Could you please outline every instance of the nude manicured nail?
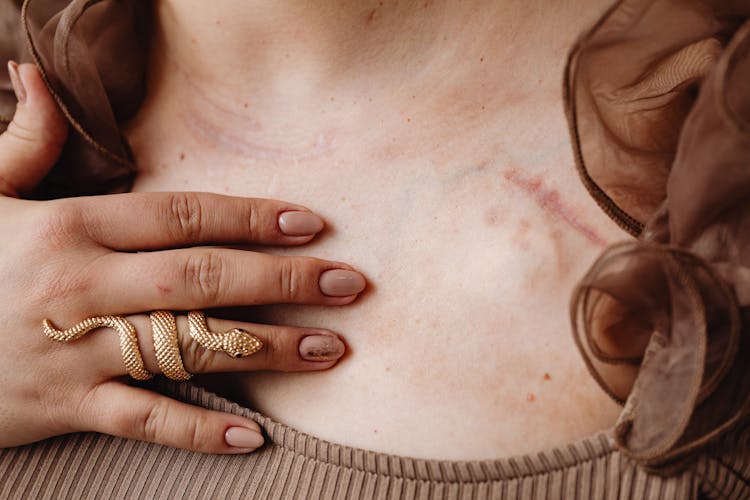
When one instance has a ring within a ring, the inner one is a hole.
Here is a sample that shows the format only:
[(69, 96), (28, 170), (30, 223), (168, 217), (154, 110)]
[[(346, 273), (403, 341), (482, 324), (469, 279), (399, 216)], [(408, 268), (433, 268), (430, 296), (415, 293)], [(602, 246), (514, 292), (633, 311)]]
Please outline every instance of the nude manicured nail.
[(366, 284), (364, 277), (359, 272), (337, 269), (327, 271), (321, 274), (319, 281), (319, 286), (322, 293), (329, 296), (340, 297), (348, 296), (360, 293), (365, 288)]
[(27, 98), (27, 94), (20, 75), (19, 68), (18, 64), (13, 61), (8, 61), (8, 70), (10, 79), (14, 92), (19, 103), (24, 104)]
[(256, 449), (263, 445), (264, 441), (263, 437), (259, 432), (243, 427), (230, 427), (225, 433), (225, 441), (230, 447), (252, 450)]
[(291, 211), (281, 213), (278, 219), (279, 228), (285, 235), (292, 236), (307, 236), (316, 234), (322, 230), (324, 225), (323, 220), (318, 216), (309, 212)]
[(311, 335), (303, 338), (299, 345), (299, 353), (302, 358), (309, 361), (331, 361), (340, 358), (344, 353), (345, 349), (345, 345), (339, 338), (329, 335)]

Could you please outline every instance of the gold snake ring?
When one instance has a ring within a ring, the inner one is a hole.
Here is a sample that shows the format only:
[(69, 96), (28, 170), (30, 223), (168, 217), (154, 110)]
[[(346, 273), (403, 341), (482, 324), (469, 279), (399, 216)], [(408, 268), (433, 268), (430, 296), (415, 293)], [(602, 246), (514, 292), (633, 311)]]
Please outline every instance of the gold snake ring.
[[(47, 319), (43, 320), (42, 325), (45, 335), (53, 340), (66, 343), (74, 341), (98, 328), (112, 328), (119, 334), (121, 351), (127, 372), (136, 380), (147, 380), (153, 377), (152, 373), (146, 370), (140, 350), (135, 327), (123, 317), (115, 316), (90, 317), (66, 330), (59, 330)], [(237, 358), (251, 355), (261, 350), (264, 344), (258, 337), (242, 329), (237, 328), (218, 333), (209, 331), (203, 311), (190, 311), (188, 315), (189, 331), (191, 338), (205, 349), (222, 352)], [(162, 372), (168, 377), (175, 380), (187, 380), (192, 375), (185, 370), (179, 349), (176, 324), (172, 312), (156, 311), (151, 314), (152, 330), (157, 361)]]
[(53, 340), (66, 343), (71, 342), (98, 328), (112, 328), (119, 334), (120, 346), (125, 366), (131, 377), (137, 380), (148, 380), (154, 375), (145, 369), (139, 346), (135, 327), (124, 318), (115, 316), (91, 317), (66, 330), (57, 330), (48, 319), (43, 320), (42, 325), (45, 335)]

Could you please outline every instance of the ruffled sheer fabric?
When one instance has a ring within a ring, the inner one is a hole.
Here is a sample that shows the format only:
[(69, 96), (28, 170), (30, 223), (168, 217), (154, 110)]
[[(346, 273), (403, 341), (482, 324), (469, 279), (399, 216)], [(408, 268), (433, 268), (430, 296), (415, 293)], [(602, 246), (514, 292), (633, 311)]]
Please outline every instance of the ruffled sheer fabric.
[[(36, 193), (30, 193), (31, 197), (48, 198), (128, 191), (136, 171), (132, 155), (118, 125), (137, 112), (144, 97), (149, 27), (149, 2), (86, 0), (0, 0), (0, 52), (5, 58), (25, 62), (34, 61), (40, 68), (47, 84), (75, 131), (70, 137), (61, 159)], [(0, 71), (0, 131), (4, 129), (13, 113), (16, 101), (7, 75)]]
[(634, 0), (620, 2), (572, 50), (566, 76), (566, 103), (579, 172), (589, 191), (608, 214), (639, 240), (609, 248), (583, 279), (570, 302), (575, 338), (594, 377), (611, 396), (626, 406), (615, 428), (616, 443), (623, 452), (646, 466), (666, 471), (679, 466), (749, 417), (750, 409), (750, 234), (750, 2), (728, 1)]
[[(577, 164), (583, 182), (604, 211), (639, 240), (608, 249), (582, 281), (570, 302), (575, 338), (592, 373), (605, 390), (625, 406), (614, 433), (620, 450), (645, 466), (667, 471), (686, 462), (749, 416), (750, 376), (745, 360), (750, 358), (750, 137), (750, 1), (620, 0), (572, 49), (565, 77), (565, 99)], [(41, 198), (128, 191), (136, 170), (131, 153), (119, 126), (136, 112), (144, 95), (149, 26), (148, 2), (133, 0), (27, 0), (22, 7), (20, 0), (0, 0), (0, 57), (36, 62), (74, 129), (59, 163), (34, 196)], [(0, 132), (12, 115), (16, 102), (7, 76), (0, 71)]]

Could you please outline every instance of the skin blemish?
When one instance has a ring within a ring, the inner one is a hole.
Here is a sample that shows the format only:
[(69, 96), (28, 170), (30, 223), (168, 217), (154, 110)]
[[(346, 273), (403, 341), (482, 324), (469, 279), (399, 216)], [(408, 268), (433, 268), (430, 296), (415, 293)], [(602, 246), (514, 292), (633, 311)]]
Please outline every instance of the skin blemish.
[(526, 397), (526, 401), (530, 403), (531, 403), (535, 402), (536, 398), (536, 396), (532, 393), (528, 393)]
[(563, 221), (592, 243), (602, 247), (606, 245), (606, 241), (590, 226), (578, 218), (574, 209), (563, 202), (558, 191), (544, 187), (541, 177), (530, 178), (524, 176), (515, 169), (507, 170), (503, 175), (505, 179), (525, 192), (543, 210), (553, 216)]
[(543, 377), (543, 380), (546, 381), (550, 381), (552, 378), (550, 374), (549, 373), (545, 373)]
[(502, 213), (499, 206), (495, 205), (488, 208), (484, 211), (483, 220), (486, 226), (494, 227), (500, 224), (503, 220)]
[(521, 249), (526, 250), (530, 250), (530, 242), (528, 237), (531, 226), (531, 223), (526, 219), (521, 219), (517, 229), (513, 236), (514, 241)]
[(366, 19), (366, 24), (370, 24), (375, 20), (377, 13), (377, 9), (372, 9), (372, 10), (369, 14)]
[(172, 289), (166, 286), (162, 285), (156, 285), (157, 288), (161, 294), (166, 295), (170, 294), (172, 291)]
[(179, 154), (179, 158), (181, 161), (185, 159), (185, 155), (184, 152), (182, 152)]

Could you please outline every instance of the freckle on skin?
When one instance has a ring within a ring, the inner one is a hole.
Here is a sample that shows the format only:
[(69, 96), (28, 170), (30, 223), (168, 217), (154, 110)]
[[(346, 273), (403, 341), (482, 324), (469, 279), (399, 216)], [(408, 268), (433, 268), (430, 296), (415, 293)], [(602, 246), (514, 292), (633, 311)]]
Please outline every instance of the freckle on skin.
[(180, 161), (185, 159), (185, 155), (182, 151), (179, 156)]
[(551, 375), (549, 373), (545, 373), (543, 377), (544, 380), (546, 381), (550, 381), (551, 379)]
[(528, 393), (526, 398), (527, 402), (532, 403), (534, 402), (536, 398), (534, 394), (532, 393)]
[(501, 214), (499, 209), (496, 205), (487, 209), (484, 214), (483, 221), (485, 225), (490, 227), (497, 226), (501, 221)]

